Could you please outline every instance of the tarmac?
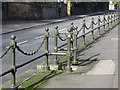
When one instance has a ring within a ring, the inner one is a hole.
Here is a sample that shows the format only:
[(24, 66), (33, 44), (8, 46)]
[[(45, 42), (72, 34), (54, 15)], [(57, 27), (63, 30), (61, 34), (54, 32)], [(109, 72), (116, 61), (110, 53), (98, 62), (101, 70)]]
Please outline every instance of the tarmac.
[(78, 67), (74, 74), (70, 74), (64, 73), (55, 77), (51, 78), (47, 83), (47, 84), (44, 88), (78, 88), (82, 88), (86, 90), (88, 88), (102, 88), (102, 89), (106, 88), (112, 90), (118, 90), (118, 70), (118, 40), (119, 40), (118, 36), (118, 32), (119, 28), (118, 28), (120, 25), (118, 25), (107, 33), (102, 36), (103, 37), (99, 39), (93, 44), (86, 48), (89, 48), (78, 54), (78, 60), (82, 62), (83, 62), (84, 65)]
[(106, 12), (101, 12), (93, 13), (82, 15), (77, 15), (69, 16), (57, 19), (42, 20), (3, 20), (2, 23), (2, 33), (0, 33), (1, 34), (11, 33), (12, 32), (24, 30), (31, 28), (37, 27), (38, 26), (42, 26), (51, 24), (58, 23), (70, 20), (78, 19), (79, 18), (83, 18), (88, 16), (100, 14), (106, 13), (109, 11), (104, 11)]

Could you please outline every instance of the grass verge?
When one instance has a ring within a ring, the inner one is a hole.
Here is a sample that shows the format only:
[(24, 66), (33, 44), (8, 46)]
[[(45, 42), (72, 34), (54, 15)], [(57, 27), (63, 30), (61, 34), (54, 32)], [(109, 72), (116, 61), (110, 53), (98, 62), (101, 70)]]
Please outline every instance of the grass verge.
[(64, 72), (62, 71), (48, 71), (46, 72), (40, 72), (35, 75), (21, 84), (17, 87), (20, 88), (22, 88), (26, 90), (35, 90), (37, 88), (41, 88), (46, 84), (49, 79), (53, 77), (62, 73)]

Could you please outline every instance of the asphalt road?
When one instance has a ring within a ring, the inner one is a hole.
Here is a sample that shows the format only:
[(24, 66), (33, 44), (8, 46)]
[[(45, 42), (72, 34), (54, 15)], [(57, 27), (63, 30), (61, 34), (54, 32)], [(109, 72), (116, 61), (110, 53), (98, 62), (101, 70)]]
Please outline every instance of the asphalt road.
[[(97, 15), (95, 16), (90, 16), (85, 18), (83, 18), (72, 20), (67, 21), (59, 23), (51, 24), (50, 25), (40, 26), (26, 30), (19, 31), (15, 32), (12, 32), (7, 34), (3, 34), (2, 37), (2, 51), (4, 52), (8, 46), (10, 41), (10, 37), (11, 35), (15, 35), (17, 37), (16, 40), (19, 44), (20, 47), (24, 50), (28, 52), (34, 51), (41, 43), (43, 41), (45, 30), (45, 28), (49, 28), (49, 32), (52, 34), (53, 34), (55, 29), (54, 30), (54, 26), (58, 26), (59, 28), (59, 32), (63, 32), (61, 33), (67, 32), (67, 30), (70, 26), (70, 22), (73, 22), (74, 24), (74, 26), (78, 26), (78, 31), (81, 28), (83, 20), (84, 19), (86, 20), (86, 25), (89, 27), (91, 23), (91, 18), (95, 17), (95, 22), (97, 22), (98, 15), (97, 17)], [(27, 56), (23, 55), (17, 51), (16, 54), (16, 65), (19, 65), (32, 59), (44, 53), (45, 52), (44, 45), (37, 54), (33, 56)], [(18, 68), (17, 75), (18, 75), (30, 69), (36, 69), (36, 65), (40, 64), (44, 59), (44, 58), (45, 57), (41, 58), (34, 62), (19, 69)], [(2, 72), (6, 71), (10, 68), (11, 64), (11, 58), (10, 51), (2, 60)], [(49, 48), (51, 52), (53, 52), (54, 44), (54, 38), (50, 37), (50, 41)], [(2, 83), (4, 83), (9, 80), (10, 80), (10, 74), (7, 75), (2, 78)], [(59, 41), (59, 45), (63, 44), (65, 42), (61, 43), (61, 41)], [(101, 19), (103, 19), (103, 15), (100, 15)], [(83, 34), (82, 33), (81, 31), (79, 35)], [(94, 28), (95, 28), (98, 26), (96, 25)], [(86, 32), (88, 32), (87, 29)], [(107, 19), (107, 14), (106, 17)], [(3, 29), (4, 31), (4, 28)]]

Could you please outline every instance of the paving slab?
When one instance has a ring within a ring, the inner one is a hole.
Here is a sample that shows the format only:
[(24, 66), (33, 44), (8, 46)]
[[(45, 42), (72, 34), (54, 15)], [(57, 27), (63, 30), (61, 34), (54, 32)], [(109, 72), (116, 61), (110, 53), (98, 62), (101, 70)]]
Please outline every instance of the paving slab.
[(86, 73), (86, 74), (91, 75), (111, 75), (112, 73), (112, 76), (115, 72), (115, 63), (111, 60), (100, 60), (99, 63), (96, 64), (91, 70)]

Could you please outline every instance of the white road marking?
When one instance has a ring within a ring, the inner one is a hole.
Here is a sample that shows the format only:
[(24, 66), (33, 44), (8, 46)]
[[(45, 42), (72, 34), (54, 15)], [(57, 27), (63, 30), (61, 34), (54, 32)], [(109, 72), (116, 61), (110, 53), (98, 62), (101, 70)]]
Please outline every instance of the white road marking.
[(45, 36), (43, 35), (41, 36), (35, 37), (35, 40), (41, 38)]
[(20, 45), (28, 42), (28, 40), (24, 40), (26, 41), (23, 41), (17, 44)]
[(58, 31), (63, 31), (67, 29), (65, 28), (61, 29)]
[[(29, 40), (27, 40), (17, 43), (19, 45), (24, 44), (29, 42)], [(41, 36), (33, 38), (36, 40), (40, 38), (44, 37), (44, 35)], [(9, 46), (5, 47), (8, 48), (9, 48)]]
[(5, 47), (8, 49), (9, 47), (10, 46)]
[(19, 25), (13, 25), (16, 26), (21, 26)]
[[(27, 40), (17, 43), (19, 45), (29, 42), (30, 41)], [(9, 48), (9, 46), (5, 47), (8, 48)]]

